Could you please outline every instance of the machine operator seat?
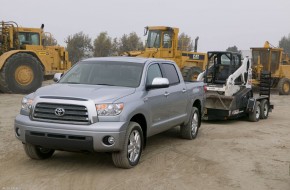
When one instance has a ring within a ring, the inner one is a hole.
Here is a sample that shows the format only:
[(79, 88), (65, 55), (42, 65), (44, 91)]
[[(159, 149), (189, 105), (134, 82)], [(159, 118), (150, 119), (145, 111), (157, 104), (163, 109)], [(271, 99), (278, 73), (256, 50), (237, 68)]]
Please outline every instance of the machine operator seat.
[(229, 75), (229, 66), (225, 65), (218, 65), (217, 67), (216, 65), (215, 73), (215, 77), (213, 82), (216, 84), (226, 84), (227, 79)]

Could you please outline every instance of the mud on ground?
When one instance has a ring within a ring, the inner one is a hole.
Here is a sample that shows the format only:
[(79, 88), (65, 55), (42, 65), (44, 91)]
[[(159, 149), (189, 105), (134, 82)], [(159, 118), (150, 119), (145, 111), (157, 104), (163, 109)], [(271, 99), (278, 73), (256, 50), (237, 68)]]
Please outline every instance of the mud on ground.
[(57, 151), (51, 159), (39, 161), (29, 159), (25, 154), (21, 143), (15, 138), (13, 126), (15, 117), (19, 112), (22, 95), (0, 94), (0, 190), (61, 189), (154, 189), (162, 190), (179, 189), (212, 189), (216, 190), (223, 189), (249, 189), (262, 190), (273, 189), (286, 190), (290, 189), (289, 169), (290, 159), (290, 96), (283, 96), (273, 95), (272, 101), (276, 107), (267, 120), (262, 120), (257, 123), (249, 122), (245, 119), (217, 122), (203, 122), (198, 138), (193, 141), (179, 139), (179, 128), (177, 127), (164, 133), (149, 138), (147, 147), (142, 156), (138, 166), (129, 170), (114, 168), (110, 154), (100, 153), (73, 153)]

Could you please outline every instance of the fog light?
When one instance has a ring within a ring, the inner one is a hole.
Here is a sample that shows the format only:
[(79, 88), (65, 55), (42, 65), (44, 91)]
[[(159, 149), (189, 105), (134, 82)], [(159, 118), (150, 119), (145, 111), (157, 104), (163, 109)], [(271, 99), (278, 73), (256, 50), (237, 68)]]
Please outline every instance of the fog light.
[(112, 145), (116, 142), (115, 141), (114, 137), (110, 136), (108, 139), (108, 143), (111, 145)]
[(15, 131), (17, 136), (20, 136), (21, 134), (21, 130), (18, 128), (17, 127)]
[(105, 136), (103, 139), (103, 143), (106, 145), (111, 146), (115, 144), (115, 141), (114, 137), (110, 136)]

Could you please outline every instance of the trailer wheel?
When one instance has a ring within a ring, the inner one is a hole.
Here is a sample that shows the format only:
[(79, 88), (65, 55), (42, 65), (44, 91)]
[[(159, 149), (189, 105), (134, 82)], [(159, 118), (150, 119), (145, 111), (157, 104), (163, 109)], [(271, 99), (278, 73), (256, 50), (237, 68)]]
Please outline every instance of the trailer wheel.
[(187, 66), (183, 67), (182, 71), (182, 75), (184, 79), (184, 81), (188, 81), (188, 82), (192, 81), (196, 81), (198, 76), (202, 71), (199, 67), (190, 67)]
[(140, 125), (138, 123), (134, 122), (130, 122), (126, 132), (124, 144), (121, 151), (112, 153), (112, 159), (116, 167), (118, 167), (128, 169), (133, 167), (137, 165), (141, 156), (141, 155), (143, 148), (144, 142), (142, 129)]
[(261, 105), (259, 101), (256, 101), (253, 111), (254, 112), (249, 113), (249, 120), (253, 122), (255, 122), (259, 121), (259, 120), (261, 116)]
[(260, 118), (263, 119), (267, 119), (268, 118), (269, 110), (269, 103), (267, 99), (265, 99), (261, 101), (261, 114)]
[(28, 145), (27, 143), (23, 145), (25, 152), (27, 155), (28, 156), (33, 159), (40, 160), (46, 159), (50, 158), (53, 154), (55, 150), (52, 149), (44, 148), (37, 146), (29, 144)]
[(6, 62), (0, 74), (0, 90), (6, 93), (13, 93), (26, 94), (34, 91), (41, 86), (43, 79), (43, 72), (40, 61), (33, 56), (27, 53), (18, 53), (11, 56)]
[(284, 78), (280, 79), (280, 80), (278, 84), (279, 95), (289, 95), (290, 89), (290, 80), (287, 78)]
[(196, 138), (197, 136), (200, 125), (200, 115), (199, 110), (195, 107), (193, 107), (192, 110), (189, 122), (185, 125), (181, 125), (180, 128), (180, 133), (182, 138), (191, 140)]

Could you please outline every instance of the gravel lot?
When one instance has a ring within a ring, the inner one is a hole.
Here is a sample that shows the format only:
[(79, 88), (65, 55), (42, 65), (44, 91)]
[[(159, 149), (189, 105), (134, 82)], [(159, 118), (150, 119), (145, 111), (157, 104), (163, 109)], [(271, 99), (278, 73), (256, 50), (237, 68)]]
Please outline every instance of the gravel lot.
[(100, 153), (74, 153), (57, 151), (51, 159), (41, 161), (31, 160), (25, 154), (21, 142), (15, 138), (13, 127), (15, 117), (19, 112), (22, 95), (0, 94), (0, 190), (61, 189), (162, 189), (166, 190), (175, 189), (215, 189), (249, 189), (262, 190), (273, 189), (290, 190), (289, 170), (290, 158), (290, 96), (283, 96), (273, 95), (272, 98), (275, 108), (267, 120), (261, 120), (257, 123), (249, 122), (245, 119), (227, 121), (203, 122), (198, 138), (193, 141), (179, 139), (179, 128), (177, 127), (164, 133), (151, 137), (148, 141), (148, 145), (142, 156), (138, 166), (129, 170), (114, 168), (110, 154)]

